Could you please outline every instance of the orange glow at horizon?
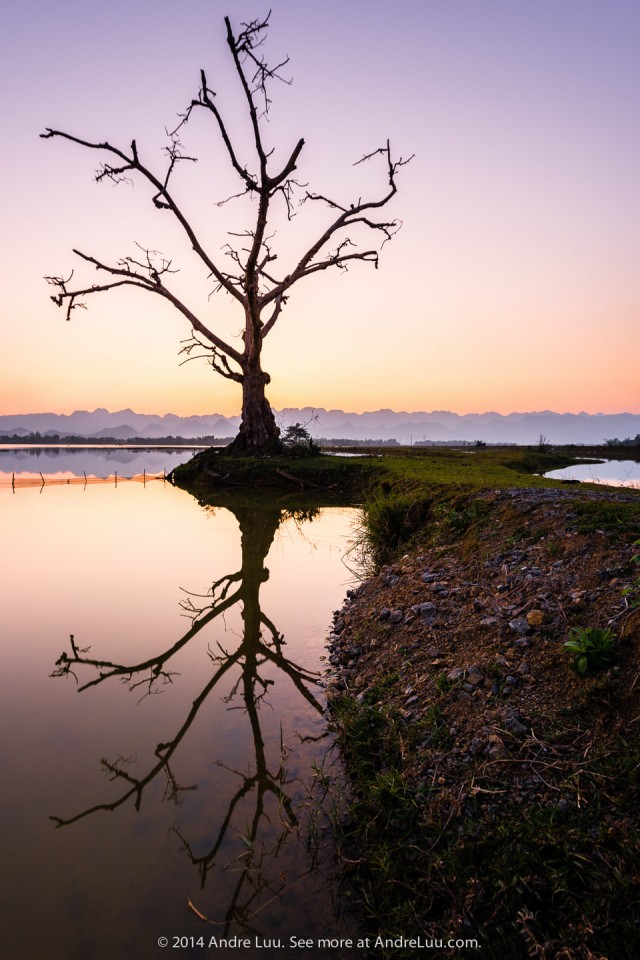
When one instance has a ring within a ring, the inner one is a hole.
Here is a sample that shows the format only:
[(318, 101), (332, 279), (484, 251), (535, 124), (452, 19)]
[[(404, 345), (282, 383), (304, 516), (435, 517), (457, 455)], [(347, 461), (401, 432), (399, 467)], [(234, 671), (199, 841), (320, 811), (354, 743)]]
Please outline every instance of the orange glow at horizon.
[[(274, 165), (300, 136), (306, 138), (296, 177), (339, 203), (385, 194), (384, 163), (352, 164), (388, 137), (398, 154), (416, 156), (398, 175), (398, 192), (383, 214), (403, 221), (401, 230), (381, 251), (379, 270), (358, 262), (345, 274), (328, 270), (291, 288), (289, 301), (265, 343), (263, 367), (273, 378), (266, 395), (275, 408), (314, 406), (356, 412), (386, 408), (397, 410), (613, 412), (639, 413), (640, 291), (637, 251), (640, 247), (640, 131), (631, 123), (640, 73), (636, 39), (640, 34), (640, 7), (625, 0), (606, 10), (594, 0), (554, 8), (521, 4), (506, 12), (464, 3), (464, 16), (449, 5), (423, 4), (390, 20), (376, 5), (327, 0), (320, 18), (292, 0), (275, 0), (266, 51), (289, 52), (295, 82), (274, 89), (268, 134), (276, 149)], [(170, 281), (198, 315), (233, 346), (240, 345), (241, 311), (228, 295), (211, 296), (211, 279), (166, 211), (157, 211), (143, 186), (92, 182), (98, 152), (35, 136), (48, 125), (126, 146), (134, 134), (152, 169), (163, 170), (164, 129), (192, 97), (199, 68), (207, 63), (250, 169), (251, 138), (243, 126), (220, 18), (204, 0), (194, 0), (202, 25), (194, 31), (179, 8), (167, 12), (162, 30), (131, 11), (127, 30), (95, 10), (80, 26), (65, 0), (34, 24), (21, 8), (11, 10), (17, 40), (2, 65), (23, 98), (11, 122), (15, 144), (3, 182), (3, 290), (0, 413), (132, 408), (135, 412), (239, 415), (241, 388), (220, 378), (201, 360), (181, 365), (180, 344), (189, 334), (188, 322), (157, 296), (130, 289), (92, 295), (69, 323), (50, 301), (44, 275), (68, 276), (72, 269), (90, 286), (96, 278), (71, 251), (76, 248), (112, 263), (144, 247), (161, 250), (179, 271)], [(175, 181), (182, 208), (195, 219), (208, 251), (225, 266), (226, 231), (250, 227), (253, 206), (242, 198), (216, 206), (239, 188), (223, 147), (199, 119), (180, 132), (200, 162), (181, 165)], [(289, 223), (281, 210), (271, 225), (277, 270), (285, 277), (332, 210), (306, 203)], [(57, 50), (76, 32), (78, 56), (61, 62)], [(253, 15), (249, 0), (237, 0), (234, 20)], [(360, 30), (357, 50), (335, 23)], [(78, 94), (87, 64), (92, 64), (90, 89)]]

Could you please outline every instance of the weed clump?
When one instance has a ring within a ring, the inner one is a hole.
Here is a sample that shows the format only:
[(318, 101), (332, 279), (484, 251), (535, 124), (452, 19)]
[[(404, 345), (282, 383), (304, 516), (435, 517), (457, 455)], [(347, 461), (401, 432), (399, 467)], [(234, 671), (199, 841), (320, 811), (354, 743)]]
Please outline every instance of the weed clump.
[(564, 648), (574, 655), (574, 667), (578, 673), (582, 675), (607, 668), (610, 664), (613, 650), (615, 646), (615, 637), (609, 628), (603, 629), (588, 627), (584, 628), (575, 627), (570, 630), (570, 639), (564, 643)]
[(365, 506), (364, 529), (363, 533), (375, 562), (379, 564), (386, 562), (399, 548), (409, 541), (412, 535), (422, 528), (429, 514), (430, 500), (409, 494), (389, 495), (380, 492), (366, 502)]

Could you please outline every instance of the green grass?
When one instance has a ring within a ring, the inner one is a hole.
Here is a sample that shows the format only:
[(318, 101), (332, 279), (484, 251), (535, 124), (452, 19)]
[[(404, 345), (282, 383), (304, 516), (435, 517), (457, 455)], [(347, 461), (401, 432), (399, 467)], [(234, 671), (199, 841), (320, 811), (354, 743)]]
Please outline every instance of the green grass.
[(560, 481), (547, 481), (531, 471), (543, 471), (574, 462), (573, 458), (555, 453), (523, 454), (522, 448), (473, 449), (439, 448), (412, 448), (400, 453), (381, 449), (372, 451), (369, 455), (350, 458), (325, 455), (301, 459), (284, 456), (261, 458), (227, 456), (223, 450), (210, 449), (198, 454), (187, 463), (176, 468), (172, 474), (174, 481), (183, 486), (195, 484), (209, 488), (226, 484), (237, 485), (285, 486), (296, 483), (334, 489), (361, 497), (381, 494), (397, 496), (422, 495), (443, 486), (469, 491), (485, 487), (500, 489), (516, 486), (534, 486), (557, 485)]
[[(332, 703), (332, 717), (353, 790), (348, 820), (341, 825), (341, 844), (348, 880), (371, 931), (387, 935), (478, 936), (483, 956), (495, 960), (564, 956), (571, 960), (593, 960), (602, 956), (631, 960), (640, 939), (640, 873), (636, 853), (640, 840), (639, 797), (640, 731), (625, 739), (624, 749), (599, 756), (597, 744), (580, 774), (587, 781), (572, 787), (573, 768), (567, 770), (568, 794), (575, 799), (567, 806), (534, 802), (518, 805), (512, 798), (509, 776), (489, 786), (503, 792), (496, 815), (486, 812), (491, 800), (470, 791), (459, 801), (458, 786), (440, 780), (442, 752), (448, 750), (449, 734), (437, 704), (452, 686), (445, 672), (437, 678), (430, 708), (418, 719), (407, 720), (389, 704), (384, 685), (375, 685), (360, 701), (348, 695)], [(554, 517), (530, 524), (506, 499), (497, 510), (485, 491), (519, 487), (556, 487), (561, 485), (530, 473), (559, 466), (557, 452), (437, 450), (384, 456), (368, 506), (372, 518), (367, 529), (379, 556), (385, 540), (395, 543), (395, 554), (406, 548), (459, 541), (461, 556), (477, 555), (487, 529), (500, 519), (502, 542), (538, 539), (559, 522)], [(561, 528), (591, 533), (601, 528), (632, 541), (637, 535), (640, 503), (582, 499), (576, 488)], [(584, 727), (593, 723), (594, 710), (609, 709), (602, 681), (585, 707)], [(376, 955), (401, 960), (413, 953), (376, 951)], [(576, 787), (584, 800), (576, 804)]]
[[(403, 680), (395, 672), (383, 677), (359, 699), (347, 695), (331, 702), (332, 719), (353, 790), (348, 817), (340, 825), (343, 860), (361, 912), (375, 935), (479, 936), (483, 957), (497, 959), (562, 956), (563, 947), (572, 947), (567, 960), (593, 960), (603, 953), (612, 960), (632, 960), (640, 937), (640, 880), (637, 851), (640, 847), (640, 730), (625, 738), (624, 751), (589, 758), (589, 803), (581, 806), (519, 806), (509, 800), (509, 782), (505, 780), (506, 802), (493, 820), (472, 791), (459, 803), (439, 777), (428, 772), (448, 746), (449, 733), (438, 705), (453, 685), (444, 672), (436, 680), (432, 706), (410, 724), (389, 703), (389, 695)], [(478, 555), (485, 526), (496, 521), (483, 494), (503, 489), (562, 486), (537, 474), (574, 463), (577, 452), (497, 448), (422, 448), (390, 453), (388, 449), (353, 459), (324, 456), (300, 460), (288, 458), (233, 458), (208, 450), (173, 472), (175, 482), (216, 503), (225, 488), (243, 496), (265, 497), (264, 487), (323, 502), (365, 503), (364, 535), (378, 564), (414, 543), (460, 541), (461, 556)], [(632, 542), (640, 536), (638, 503), (580, 499), (578, 488), (566, 519), (581, 533), (612, 532)], [(498, 508), (504, 542), (542, 537), (545, 524), (529, 527), (507, 501)], [(603, 684), (584, 705), (585, 723), (606, 700)], [(377, 951), (375, 957), (402, 960), (416, 953)], [(424, 776), (405, 777), (408, 763), (425, 770)], [(383, 630), (377, 623), (366, 629)]]
[(605, 500), (599, 501), (578, 501), (572, 510), (577, 516), (577, 530), (582, 533), (592, 534), (599, 530), (609, 533), (613, 532), (631, 541), (640, 535), (640, 518), (637, 503), (618, 503)]
[[(640, 840), (638, 804), (640, 797), (640, 742), (636, 734), (622, 754), (595, 756), (580, 774), (592, 784), (584, 804), (508, 806), (489, 820), (472, 795), (458, 808), (438, 801), (440, 788), (434, 777), (410, 782), (401, 773), (407, 754), (417, 751), (419, 737), (438, 736), (442, 726), (437, 706), (424, 717), (417, 732), (384, 703), (383, 690), (374, 688), (361, 703), (347, 696), (332, 707), (333, 720), (355, 789), (349, 818), (341, 827), (342, 853), (351, 887), (358, 891), (359, 906), (372, 931), (387, 936), (446, 936), (446, 930), (481, 940), (483, 956), (498, 960), (561, 955), (553, 951), (571, 945), (571, 958), (605, 956), (619, 960), (635, 959), (640, 927), (640, 869), (636, 854)], [(399, 959), (412, 956), (410, 951), (375, 954)], [(552, 952), (540, 952), (543, 944), (556, 944)], [(425, 740), (418, 745), (424, 754)]]
[(210, 491), (222, 488), (237, 487), (288, 489), (332, 490), (341, 495), (357, 496), (368, 486), (376, 472), (376, 461), (368, 458), (349, 459), (326, 456), (303, 458), (280, 456), (263, 458), (251, 457), (230, 457), (223, 451), (211, 449), (203, 451), (185, 464), (176, 467), (170, 476), (173, 482), (180, 486)]

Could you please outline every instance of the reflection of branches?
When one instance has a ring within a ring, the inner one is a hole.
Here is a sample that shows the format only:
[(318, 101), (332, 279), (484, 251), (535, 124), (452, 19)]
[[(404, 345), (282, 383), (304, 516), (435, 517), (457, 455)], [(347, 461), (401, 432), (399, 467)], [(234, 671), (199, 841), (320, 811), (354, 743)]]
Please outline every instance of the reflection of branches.
[[(192, 864), (197, 867), (201, 880), (201, 889), (205, 886), (208, 873), (216, 864), (216, 860), (231, 824), (234, 812), (242, 800), (255, 790), (255, 803), (253, 815), (240, 837), (245, 848), (239, 859), (243, 861), (223, 922), (226, 929), (235, 918), (247, 924), (262, 908), (251, 909), (258, 897), (266, 890), (277, 896), (281, 891), (275, 891), (267, 880), (262, 860), (269, 854), (260, 843), (259, 832), (263, 818), (268, 817), (266, 806), (268, 796), (272, 794), (278, 805), (282, 827), (276, 840), (276, 851), (282, 845), (289, 833), (298, 823), (291, 799), (285, 791), (289, 783), (284, 765), (285, 751), (281, 748), (279, 769), (272, 774), (268, 768), (257, 708), (260, 697), (255, 696), (254, 686), (257, 675), (246, 661), (243, 673), (244, 696), (253, 736), (256, 762), (256, 772), (248, 777), (236, 771), (230, 771), (240, 777), (241, 783), (229, 804), (227, 813), (210, 848), (198, 857), (182, 833), (175, 827), (175, 832), (180, 838)], [(248, 884), (252, 889), (240, 904), (240, 898)]]
[[(231, 574), (215, 580), (207, 594), (199, 594), (181, 588), (187, 597), (180, 601), (180, 606), (191, 619), (194, 624), (207, 615), (207, 613), (219, 608), (220, 603), (226, 600), (231, 585), (241, 580), (242, 573)], [(192, 596), (201, 599), (211, 597), (211, 602), (203, 606), (196, 606), (192, 600)], [(237, 602), (238, 594), (234, 594), (232, 598), (233, 603)]]
[[(207, 624), (237, 603), (241, 595), (241, 588), (227, 598), (228, 585), (221, 598), (199, 612), (198, 617), (194, 617), (192, 626), (178, 641), (162, 654), (132, 665), (117, 664), (111, 661), (95, 659), (85, 656), (91, 648), (78, 648), (73, 634), (70, 638), (71, 656), (64, 651), (56, 662), (56, 669), (51, 676), (73, 675), (78, 680), (74, 667), (93, 667), (99, 671), (97, 676), (79, 687), (79, 692), (99, 684), (113, 676), (118, 676), (133, 689), (143, 683), (149, 683), (149, 693), (153, 685), (161, 678), (166, 682), (171, 682), (171, 678), (175, 673), (164, 669), (164, 664), (177, 654)], [(241, 580), (242, 574), (240, 572), (221, 579), (230, 583)], [(145, 680), (133, 681), (133, 676), (149, 670), (149, 677)]]
[[(228, 803), (227, 809), (206, 852), (198, 856), (180, 828), (173, 827), (192, 863), (198, 868), (202, 888), (232, 830), (241, 837), (245, 850), (233, 863), (242, 865), (223, 921), (227, 927), (233, 920), (245, 921), (263, 907), (253, 908), (263, 891), (276, 892), (266, 876), (261, 831), (269, 821), (270, 798), (277, 804), (282, 828), (276, 840), (276, 848), (298, 824), (285, 767), (286, 751), (281, 741), (280, 757), (275, 770), (270, 769), (260, 722), (260, 706), (274, 680), (263, 675), (265, 666), (283, 672), (307, 703), (320, 714), (323, 708), (311, 689), (319, 681), (319, 675), (283, 656), (284, 638), (260, 608), (258, 591), (269, 575), (263, 563), (285, 509), (248, 506), (234, 509), (242, 536), (242, 563), (239, 571), (216, 579), (205, 595), (187, 591), (180, 604), (192, 626), (168, 649), (148, 659), (127, 664), (91, 657), (89, 648), (81, 649), (72, 635), (69, 649), (58, 658), (53, 676), (75, 676), (80, 692), (118, 676), (131, 690), (146, 687), (146, 695), (158, 692), (159, 685), (169, 683), (178, 674), (170, 667), (175, 657), (202, 629), (239, 603), (244, 627), (237, 648), (228, 651), (218, 643), (215, 650), (207, 649), (214, 672), (192, 703), (184, 720), (172, 738), (155, 746), (153, 762), (143, 774), (133, 774), (130, 759), (120, 756), (112, 761), (103, 758), (100, 764), (110, 780), (123, 786), (122, 793), (114, 801), (96, 804), (68, 818), (51, 817), (58, 827), (66, 826), (101, 810), (113, 811), (131, 800), (139, 811), (145, 788), (163, 772), (166, 782), (163, 798), (178, 803), (185, 790), (196, 790), (196, 786), (180, 786), (171, 769), (171, 761), (209, 695), (225, 676), (231, 677), (233, 669), (240, 671), (223, 698), (229, 709), (242, 709), (248, 719), (255, 763), (247, 774), (226, 769), (241, 780)], [(241, 833), (234, 824), (243, 803), (252, 796), (253, 812)], [(94, 677), (81, 683), (78, 676), (90, 670)]]
[[(70, 818), (50, 817), (59, 826), (69, 825), (99, 810), (113, 811), (128, 801), (131, 797), (135, 797), (135, 808), (139, 811), (143, 792), (147, 785), (154, 780), (159, 773), (164, 770), (169, 781), (173, 780), (169, 767), (169, 762), (209, 694), (223, 676), (240, 657), (241, 650), (229, 656), (224, 663), (216, 672), (200, 694), (194, 701), (185, 721), (171, 741), (158, 744), (153, 752), (158, 761), (151, 768), (146, 775), (140, 778), (131, 775), (124, 769), (122, 757), (112, 763), (103, 758), (101, 762), (102, 767), (109, 773), (112, 780), (123, 780), (131, 786), (120, 797), (111, 803), (97, 804)], [(131, 676), (132, 667), (115, 668), (111, 673), (102, 675), (94, 682), (97, 683), (119, 673)], [(82, 689), (85, 689), (93, 684), (86, 684)]]

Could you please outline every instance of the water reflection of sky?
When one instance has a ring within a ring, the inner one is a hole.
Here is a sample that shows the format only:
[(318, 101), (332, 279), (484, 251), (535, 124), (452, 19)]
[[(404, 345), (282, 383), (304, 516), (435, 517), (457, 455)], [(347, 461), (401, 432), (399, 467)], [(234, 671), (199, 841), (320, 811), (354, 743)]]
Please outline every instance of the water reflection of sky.
[(0, 473), (38, 476), (51, 474), (58, 477), (89, 476), (102, 477), (111, 476), (115, 472), (130, 475), (141, 474), (145, 469), (147, 473), (168, 472), (179, 464), (188, 461), (198, 448), (163, 448), (143, 447), (129, 448), (121, 447), (77, 448), (61, 446), (43, 447), (24, 446), (20, 447), (5, 447), (0, 444)]
[(570, 479), (585, 482), (598, 483), (611, 486), (623, 486), (640, 488), (640, 463), (630, 460), (612, 460), (610, 461), (596, 462), (585, 464), (579, 464), (548, 472), (543, 476), (554, 479)]
[[(196, 858), (210, 850), (231, 798), (255, 765), (254, 740), (242, 698), (229, 699), (241, 674), (232, 670), (206, 700), (172, 759), (172, 772), (185, 790), (177, 804), (167, 801), (167, 779), (162, 773), (145, 789), (139, 813), (129, 801), (110, 813), (100, 811), (59, 830), (48, 817), (72, 817), (90, 806), (116, 800), (124, 785), (105, 776), (99, 759), (120, 760), (131, 777), (141, 776), (155, 761), (157, 745), (173, 738), (214, 669), (210, 654), (236, 650), (246, 630), (246, 605), (233, 605), (182, 648), (169, 667), (177, 672), (158, 694), (141, 699), (144, 690), (132, 691), (117, 678), (79, 693), (72, 677), (50, 677), (73, 632), (79, 647), (91, 647), (90, 656), (126, 664), (150, 658), (174, 644), (192, 625), (180, 603), (189, 591), (203, 604), (213, 581), (240, 571), (250, 539), (241, 547), (237, 517), (226, 508), (204, 509), (189, 494), (162, 483), (147, 485), (24, 488), (0, 490), (5, 568), (2, 584), (3, 642), (2, 701), (6, 725), (1, 760), (5, 788), (0, 793), (3, 856), (2, 901), (17, 937), (31, 928), (29, 955), (61, 960), (71, 957), (155, 956), (158, 935), (201, 935), (202, 925), (186, 908), (189, 897), (209, 917), (222, 922), (248, 851), (241, 837), (254, 814), (251, 790), (241, 800), (204, 886), (179, 837), (188, 841)], [(259, 588), (260, 608), (284, 637), (283, 653), (293, 662), (318, 671), (331, 611), (340, 603), (350, 577), (341, 560), (354, 519), (350, 510), (328, 509), (310, 522), (281, 524), (264, 561), (258, 551), (256, 562), (269, 572)], [(278, 771), (282, 756), (298, 814), (308, 800), (305, 778), (324, 741), (300, 740), (324, 735), (324, 721), (276, 665), (267, 665), (262, 674), (271, 683), (257, 713), (270, 772)], [(316, 880), (298, 882), (301, 849), (287, 842), (275, 864), (276, 884), (291, 890), (251, 921), (264, 934), (324, 935), (338, 929), (329, 894)], [(267, 812), (276, 832), (282, 825), (282, 809), (269, 793)], [(272, 895), (257, 891), (255, 910)], [(33, 904), (38, 904), (37, 931), (31, 923)], [(24, 956), (17, 940), (7, 955)], [(259, 886), (260, 870), (254, 870), (251, 881)]]

